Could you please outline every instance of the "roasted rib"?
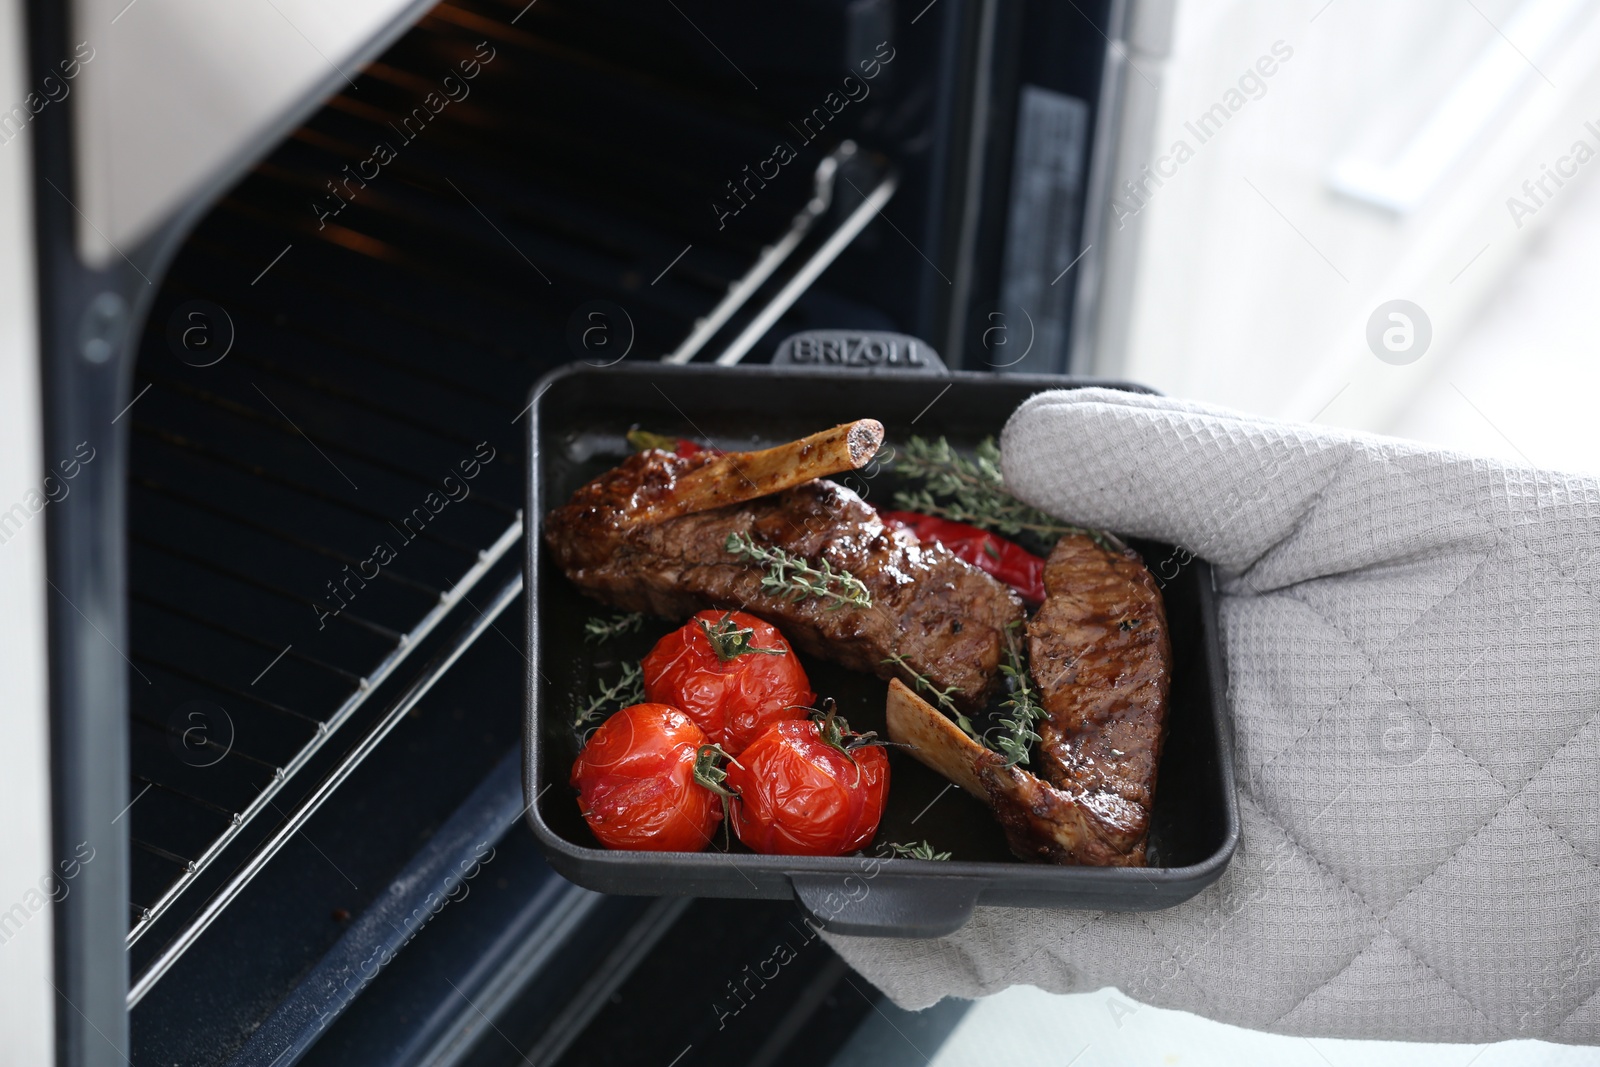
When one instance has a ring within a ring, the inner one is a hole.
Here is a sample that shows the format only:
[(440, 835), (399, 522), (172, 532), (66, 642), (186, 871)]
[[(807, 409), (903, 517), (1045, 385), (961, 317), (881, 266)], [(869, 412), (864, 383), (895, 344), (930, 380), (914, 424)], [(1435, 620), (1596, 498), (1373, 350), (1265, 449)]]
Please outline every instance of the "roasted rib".
[(1135, 552), (1103, 549), (1087, 536), (1067, 535), (1057, 545), (1045, 566), (1046, 601), (1029, 625), (1030, 663), (1047, 717), (1036, 728), (1040, 736), (1031, 767), (1007, 766), (1002, 756), (971, 741), (918, 696), (891, 686), (887, 718), (891, 739), (910, 745), (912, 755), (989, 803), (1018, 857), (1064, 864), (1143, 866), (1157, 771), (1163, 743), (1171, 658), (1164, 608), (1159, 589)]
[[(773, 622), (802, 651), (884, 677), (922, 675), (970, 711), (982, 707), (997, 681), (1006, 625), (1025, 618), (1021, 601), (1005, 586), (937, 544), (920, 542), (911, 532), (888, 529), (872, 508), (851, 491), (831, 481), (816, 480), (735, 505), (676, 513), (672, 501), (680, 486), (696, 484), (695, 472), (717, 459), (704, 453), (689, 457), (647, 449), (580, 488), (567, 503), (547, 515), (543, 534), (557, 564), (585, 593), (620, 608), (680, 619), (706, 607), (740, 608)], [(763, 568), (729, 552), (726, 541), (734, 533), (816, 563), (821, 560), (860, 579), (871, 595), (871, 608), (833, 607), (815, 596), (797, 600), (762, 588)], [(639, 516), (674, 512), (678, 517), (640, 522)], [(891, 655), (902, 656), (909, 670), (882, 662)]]

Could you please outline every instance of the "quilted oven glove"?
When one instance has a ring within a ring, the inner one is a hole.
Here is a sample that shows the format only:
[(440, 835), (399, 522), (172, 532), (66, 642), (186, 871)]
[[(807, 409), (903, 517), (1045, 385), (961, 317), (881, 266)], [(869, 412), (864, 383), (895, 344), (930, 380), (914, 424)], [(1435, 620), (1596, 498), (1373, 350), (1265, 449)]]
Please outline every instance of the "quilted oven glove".
[(1568, 1043), (1600, 1043), (1600, 478), (1554, 473), (1378, 437), (1266, 420), (1200, 404), (1096, 388), (1038, 394), (1017, 411), (1003, 433), (1004, 474), (1016, 495), (1067, 520), (1178, 544), (1213, 563), (1219, 591), (1244, 839), (1221, 880), (1182, 906), (1150, 914), (979, 908), (966, 928), (936, 941), (828, 937), (843, 957), (903, 1006), (924, 1007), (947, 995), (977, 997), (1020, 983), (1068, 993), (1114, 986), (1135, 999), (1247, 1027), (1298, 1035), (1472, 1042), (1533, 1037)]

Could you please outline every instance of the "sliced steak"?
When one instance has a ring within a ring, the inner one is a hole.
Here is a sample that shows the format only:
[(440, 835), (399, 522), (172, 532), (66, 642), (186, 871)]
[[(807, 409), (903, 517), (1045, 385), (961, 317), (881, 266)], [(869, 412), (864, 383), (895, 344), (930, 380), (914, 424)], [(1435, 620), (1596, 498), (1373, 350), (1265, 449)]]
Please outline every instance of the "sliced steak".
[[(1045, 782), (1076, 799), (1105, 829), (1099, 842), (1124, 855), (1125, 862), (1141, 864), (1165, 730), (1165, 712), (1171, 677), (1171, 653), (1163, 600), (1155, 580), (1134, 551), (1111, 552), (1084, 535), (1066, 535), (1058, 543), (1047, 561), (1044, 576), (1047, 598), (1028, 626), (1030, 666), (1047, 717), (1039, 724), (1035, 768)], [(1085, 859), (1060, 836), (1047, 833), (1051, 818), (1034, 802), (1027, 821), (1003, 819), (1014, 840), (1049, 857), (1062, 850), (1070, 856), (1057, 862), (1108, 862)]]
[(1048, 598), (1028, 627), (1030, 662), (1048, 718), (1039, 726), (1042, 776), (1059, 786), (1070, 781), (1089, 791), (1109, 791), (1149, 809), (1165, 732), (1165, 710), (1171, 679), (1171, 652), (1162, 594), (1136, 552), (1110, 552), (1082, 534), (1062, 537), (1047, 561), (1044, 578)]
[[(773, 622), (801, 650), (861, 671), (913, 680), (910, 672), (882, 662), (894, 654), (940, 689), (954, 687), (953, 698), (966, 709), (981, 708), (995, 684), (1004, 648), (1004, 627), (1025, 617), (1022, 604), (1010, 589), (935, 543), (923, 543), (911, 532), (887, 528), (875, 510), (851, 491), (828, 480), (815, 480), (759, 499), (652, 523), (635, 521), (671, 496), (678, 479), (714, 458), (705, 454), (687, 457), (647, 449), (580, 488), (567, 503), (545, 518), (544, 537), (558, 566), (585, 593), (620, 608), (680, 619), (706, 607), (740, 608)], [(812, 562), (823, 561), (858, 578), (871, 594), (871, 608), (833, 607), (815, 596), (797, 600), (762, 588), (763, 568), (727, 551), (729, 534), (744, 535)]]
[(1021, 858), (1059, 864), (1113, 866), (1145, 866), (1150, 814), (1164, 733), (1171, 658), (1163, 602), (1154, 581), (1136, 553), (1106, 551), (1085, 535), (1067, 535), (1055, 546), (1044, 571), (1045, 602), (1028, 627), (1031, 670), (1045, 715), (1036, 728), (1040, 738), (1030, 766), (1008, 765), (1001, 754), (976, 743), (921, 697), (891, 682), (886, 711), (889, 736), (917, 759), (989, 804), (1002, 826), (1012, 851)]
[(1059, 788), (1020, 766), (1008, 766), (1003, 756), (968, 737), (950, 719), (896, 680), (891, 681), (885, 710), (889, 736), (913, 757), (991, 806), (1013, 850), (1020, 858), (1062, 864), (1135, 867), (1144, 863), (1145, 809), (1107, 791), (1088, 792), (1070, 783)]

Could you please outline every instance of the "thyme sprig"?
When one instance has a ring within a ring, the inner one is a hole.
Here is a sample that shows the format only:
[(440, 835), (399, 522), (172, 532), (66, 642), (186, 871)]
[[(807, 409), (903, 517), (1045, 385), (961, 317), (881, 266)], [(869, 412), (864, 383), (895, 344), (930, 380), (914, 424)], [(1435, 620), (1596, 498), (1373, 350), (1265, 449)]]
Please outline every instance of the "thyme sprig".
[(574, 715), (573, 726), (581, 741), (586, 741), (591, 725), (611, 712), (643, 701), (644, 693), (642, 669), (638, 663), (624, 663), (620, 678), (608, 685), (602, 682), (600, 692), (580, 707)]
[(761, 589), (796, 602), (812, 596), (829, 601), (826, 610), (833, 611), (848, 606), (872, 608), (870, 591), (858, 578), (846, 571), (836, 570), (824, 559), (815, 564), (775, 546), (762, 545), (746, 534), (730, 533), (724, 547), (729, 553), (761, 564), (766, 572), (761, 581)]
[(1052, 541), (1066, 534), (1084, 534), (1109, 551), (1122, 551), (1126, 547), (1112, 534), (1063, 522), (1015, 498), (1006, 487), (1000, 465), (1000, 450), (992, 437), (984, 438), (970, 458), (960, 453), (942, 436), (935, 441), (912, 435), (897, 456), (895, 470), (899, 475), (925, 483), (921, 489), (897, 491), (894, 499), (898, 507), (1015, 536), (1026, 531)]
[(584, 622), (585, 642), (603, 642), (629, 632), (637, 632), (645, 620), (642, 612), (633, 612), (616, 615), (609, 619), (592, 617)]
[(1006, 758), (1006, 765), (1028, 764), (1031, 744), (1041, 738), (1032, 727), (1044, 717), (1045, 711), (1032, 684), (1026, 659), (1016, 632), (1023, 623), (1015, 621), (1005, 627), (1007, 662), (999, 667), (1010, 681), (1010, 694), (1000, 705), (1010, 713), (1010, 717), (998, 720), (1004, 730), (992, 743), (991, 747)]
[(969, 717), (964, 714), (955, 703), (951, 695), (960, 689), (954, 684), (941, 690), (934, 685), (930, 678), (915, 670), (901, 653), (891, 653), (882, 663), (896, 665), (911, 677), (916, 689), (929, 694), (933, 702), (955, 720), (958, 726), (967, 734), (976, 740), (981, 740)]
[(886, 850), (893, 857), (917, 859), (931, 861), (946, 861), (951, 859), (952, 852), (935, 852), (931, 844), (924, 840), (910, 845), (896, 842), (881, 842), (878, 849), (881, 854)]

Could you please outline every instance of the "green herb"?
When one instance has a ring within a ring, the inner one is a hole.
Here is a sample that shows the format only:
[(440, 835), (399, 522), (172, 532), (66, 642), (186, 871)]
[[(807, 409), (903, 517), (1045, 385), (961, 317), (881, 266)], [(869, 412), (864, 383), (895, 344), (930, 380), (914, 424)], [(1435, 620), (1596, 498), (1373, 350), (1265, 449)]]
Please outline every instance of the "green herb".
[(626, 438), (629, 445), (637, 451), (642, 451), (650, 449), (657, 449), (670, 452), (675, 452), (677, 447), (677, 439), (670, 436), (647, 431), (639, 428), (634, 428), (627, 433)]
[(697, 747), (693, 775), (696, 782), (725, 799), (737, 798), (738, 794), (724, 784), (727, 777), (727, 772), (721, 761), (736, 762), (718, 743), (710, 743)]
[(747, 653), (786, 655), (786, 649), (779, 647), (759, 647), (749, 644), (755, 630), (750, 627), (739, 628), (728, 611), (714, 626), (703, 619), (698, 622), (719, 661), (725, 663)]
[(584, 625), (585, 641), (603, 642), (629, 632), (637, 632), (644, 621), (644, 614), (637, 612), (615, 615), (609, 620), (596, 617), (592, 617), (586, 620)]
[(1000, 668), (1010, 681), (1011, 693), (1001, 704), (1010, 714), (1010, 718), (1000, 718), (1000, 725), (1006, 730), (991, 744), (993, 749), (1006, 757), (1006, 766), (1028, 763), (1030, 745), (1041, 738), (1032, 727), (1044, 717), (1045, 712), (1032, 685), (1026, 660), (1015, 633), (1021, 622), (1011, 622), (1005, 628), (1007, 663)]
[(725, 832), (724, 851), (731, 846), (731, 816), (730, 801), (739, 798), (739, 794), (725, 785), (727, 772), (721, 761), (737, 764), (736, 760), (723, 749), (719, 743), (701, 745), (696, 751), (696, 758), (692, 774), (695, 782), (718, 796), (723, 807), (723, 824)]
[(580, 708), (574, 716), (573, 727), (582, 739), (586, 739), (589, 726), (613, 711), (642, 702), (644, 698), (642, 669), (637, 663), (624, 663), (620, 679), (609, 685), (602, 683), (600, 692)]
[(911, 845), (894, 842), (882, 842), (879, 847), (880, 853), (886, 849), (894, 857), (917, 859), (931, 861), (946, 861), (951, 859), (952, 854), (948, 852), (935, 852), (930, 844), (924, 840)]
[(901, 476), (924, 483), (922, 489), (897, 491), (894, 500), (900, 508), (989, 529), (1013, 536), (1027, 531), (1050, 541), (1067, 534), (1085, 534), (1104, 548), (1121, 552), (1125, 546), (1113, 534), (1064, 523), (1014, 497), (1005, 486), (1000, 466), (1000, 451), (992, 437), (984, 438), (972, 457), (962, 455), (942, 436), (933, 442), (915, 435), (908, 439), (896, 459), (895, 470)]
[(848, 605), (863, 608), (872, 608), (870, 592), (860, 580), (846, 571), (836, 571), (825, 559), (815, 565), (780, 548), (759, 544), (750, 536), (730, 532), (724, 547), (730, 553), (761, 564), (766, 572), (761, 582), (762, 589), (795, 602), (814, 596), (829, 601), (827, 610), (833, 611)]
[(856, 749), (872, 746), (882, 746), (875, 732), (859, 734), (852, 731), (847, 720), (837, 713), (837, 704), (833, 697), (824, 698), (822, 709), (812, 709), (812, 720), (818, 724), (820, 737), (824, 744), (836, 750), (847, 757), (855, 767), (857, 783), (860, 778), (860, 768), (853, 754)]
[(928, 677), (916, 671), (900, 653), (893, 653), (880, 662), (897, 665), (913, 680), (916, 689), (929, 694), (933, 702), (954, 719), (959, 727), (969, 736), (981, 741), (970, 719), (959, 710), (951, 695), (959, 690), (959, 686), (952, 685), (942, 690), (937, 688)]

